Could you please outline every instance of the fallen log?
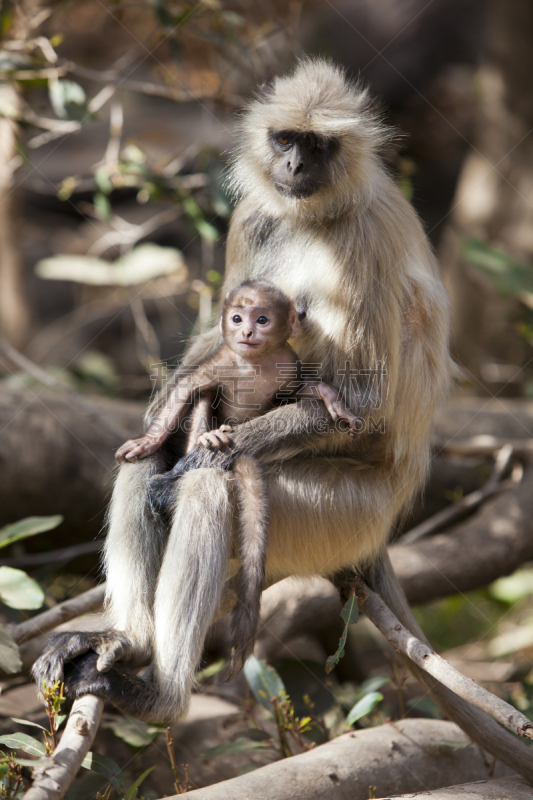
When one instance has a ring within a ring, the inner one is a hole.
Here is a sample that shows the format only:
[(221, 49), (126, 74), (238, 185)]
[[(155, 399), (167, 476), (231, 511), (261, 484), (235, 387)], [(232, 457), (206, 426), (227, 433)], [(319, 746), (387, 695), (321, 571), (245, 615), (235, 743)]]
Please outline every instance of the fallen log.
[[(189, 792), (189, 800), (249, 800), (254, 797), (263, 800), (316, 800), (325, 796), (330, 800), (368, 800), (370, 787), (376, 787), (376, 797), (386, 797), (391, 794), (429, 790), (457, 781), (466, 782), (489, 777), (492, 765), (455, 724), (440, 720), (407, 719), (399, 722), (349, 733), (305, 753), (273, 763), (233, 779)], [(497, 764), (499, 774), (509, 774), (509, 770)]]
[[(523, 779), (517, 778), (505, 778), (452, 786), (431, 791), (418, 792), (415, 797), (420, 799), (429, 798), (429, 800), (532, 800), (533, 792)], [(413, 800), (413, 794), (389, 796), (382, 800), (399, 800), (403, 798)]]

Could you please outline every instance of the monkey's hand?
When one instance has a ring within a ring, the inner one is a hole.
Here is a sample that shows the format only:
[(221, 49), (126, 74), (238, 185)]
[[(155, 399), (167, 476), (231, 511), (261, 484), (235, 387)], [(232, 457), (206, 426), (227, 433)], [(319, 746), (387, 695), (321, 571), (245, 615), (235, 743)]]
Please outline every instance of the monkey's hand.
[(223, 424), (217, 429), (210, 431), (208, 431), (199, 436), (197, 444), (207, 448), (213, 447), (216, 448), (223, 446), (229, 447), (232, 443), (232, 438), (226, 434), (233, 433), (233, 428), (229, 425)]
[(40, 688), (44, 682), (48, 687), (58, 681), (63, 681), (65, 677), (65, 665), (77, 657), (90, 651), (96, 652), (97, 658), (96, 667), (101, 672), (108, 672), (117, 660), (128, 661), (134, 660), (134, 650), (128, 639), (122, 633), (112, 630), (107, 631), (86, 633), (82, 632), (68, 632), (55, 635), (49, 642), (40, 658), (36, 661), (32, 669), (32, 675)]
[(144, 458), (156, 452), (161, 446), (164, 440), (159, 433), (158, 435), (148, 433), (137, 439), (129, 440), (122, 445), (116, 452), (115, 457), (118, 462), (129, 461), (134, 462), (139, 458)]
[(348, 423), (347, 427), (344, 427), (344, 431), (348, 433), (353, 439), (358, 432), (363, 431), (364, 425), (363, 420), (353, 413), (341, 399), (338, 390), (333, 386), (323, 382), (315, 383), (315, 389), (325, 405), (334, 422), (342, 420)]

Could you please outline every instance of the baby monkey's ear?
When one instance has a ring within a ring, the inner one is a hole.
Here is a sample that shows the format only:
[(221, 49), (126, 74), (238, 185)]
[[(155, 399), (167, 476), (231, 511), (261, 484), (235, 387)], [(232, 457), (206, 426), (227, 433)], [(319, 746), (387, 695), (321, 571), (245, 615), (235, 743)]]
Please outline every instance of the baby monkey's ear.
[(291, 300), (291, 306), (289, 312), (288, 318), (289, 332), (288, 338), (291, 339), (297, 336), (300, 331), (301, 327), (297, 312), (293, 302)]

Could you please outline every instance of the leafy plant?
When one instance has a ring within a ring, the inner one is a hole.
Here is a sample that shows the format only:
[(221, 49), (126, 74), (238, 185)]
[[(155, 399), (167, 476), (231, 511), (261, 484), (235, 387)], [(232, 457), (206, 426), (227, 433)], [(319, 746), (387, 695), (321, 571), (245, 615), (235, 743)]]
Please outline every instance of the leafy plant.
[[(0, 796), (13, 800), (23, 790), (22, 773), (23, 767), (30, 770), (38, 766), (46, 766), (50, 764), (50, 759), (57, 747), (57, 732), (67, 716), (60, 713), (64, 701), (63, 685), (59, 681), (51, 686), (42, 685), (41, 694), (45, 703), (50, 729), (32, 721), (16, 718), (11, 718), (16, 724), (39, 729), (44, 739), (44, 743), (26, 733), (20, 732), (0, 736), (0, 743), (12, 751), (8, 753), (0, 753)], [(103, 776), (119, 793), (123, 787), (123, 781), (121, 771), (117, 764), (105, 756), (89, 752), (82, 763), (82, 767)], [(28, 759), (18, 757), (15, 751), (21, 750), (34, 758)]]
[(339, 662), (345, 653), (345, 648), (348, 632), (349, 625), (357, 622), (359, 615), (359, 610), (354, 589), (348, 600), (345, 604), (341, 612), (341, 616), (345, 624), (343, 632), (341, 636), (337, 650), (333, 655), (327, 658), (325, 670), (328, 675)]

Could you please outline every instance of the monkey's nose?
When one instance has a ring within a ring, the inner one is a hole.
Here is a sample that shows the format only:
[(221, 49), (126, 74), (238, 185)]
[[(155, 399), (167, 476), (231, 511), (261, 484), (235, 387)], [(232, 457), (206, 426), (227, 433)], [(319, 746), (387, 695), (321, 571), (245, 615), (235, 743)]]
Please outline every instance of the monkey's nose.
[(304, 162), (298, 146), (293, 146), (287, 166), (289, 172), (295, 175), (302, 171), (304, 166)]

